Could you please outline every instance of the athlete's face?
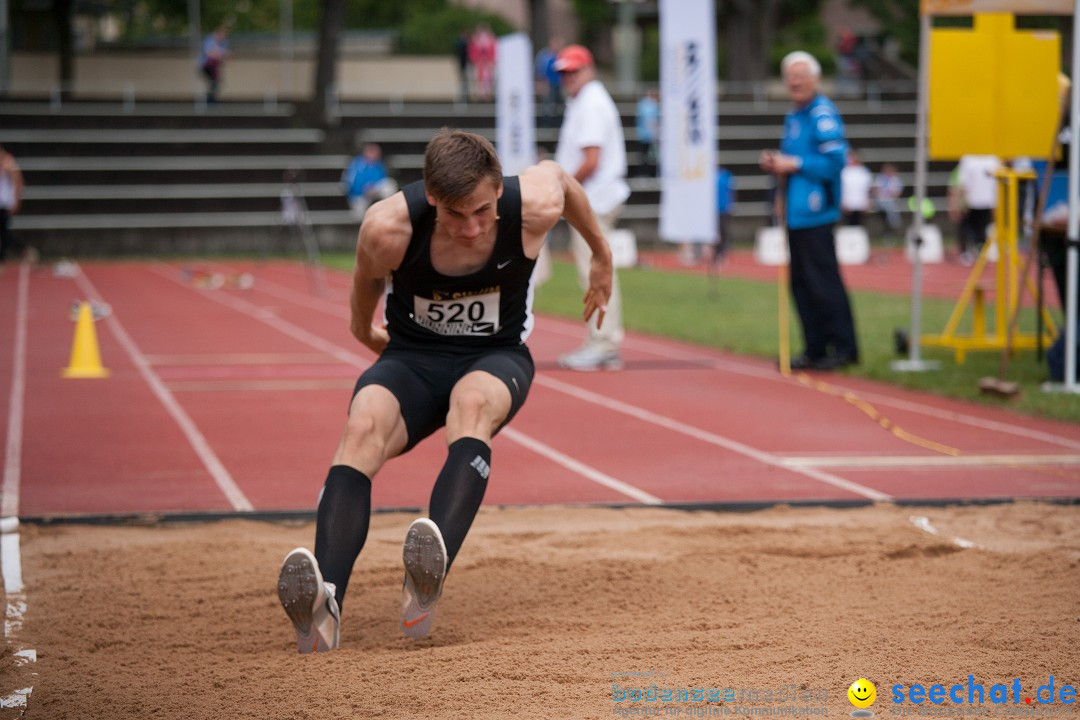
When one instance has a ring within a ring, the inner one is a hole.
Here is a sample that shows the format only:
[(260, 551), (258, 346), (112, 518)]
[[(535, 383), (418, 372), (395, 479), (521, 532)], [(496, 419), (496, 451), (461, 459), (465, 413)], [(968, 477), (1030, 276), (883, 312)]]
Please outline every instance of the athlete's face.
[(502, 184), (496, 187), (489, 182), (482, 180), (468, 197), (461, 202), (452, 204), (427, 196), (428, 202), (436, 207), (438, 224), (449, 236), (452, 241), (463, 246), (470, 247), (477, 244), (486, 238), (498, 220), (497, 211), (497, 202), (503, 191)]

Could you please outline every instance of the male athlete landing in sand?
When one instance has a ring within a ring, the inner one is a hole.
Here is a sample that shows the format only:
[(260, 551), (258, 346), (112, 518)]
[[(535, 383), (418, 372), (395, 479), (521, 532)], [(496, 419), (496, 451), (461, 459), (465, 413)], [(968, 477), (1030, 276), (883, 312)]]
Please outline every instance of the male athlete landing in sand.
[[(353, 565), (367, 539), (371, 506), (371, 480), (382, 465), (445, 425), (448, 456), (431, 492), (429, 518), (416, 519), (408, 529), (402, 553), (405, 567), (401, 627), (406, 636), (418, 638), (429, 635), (445, 578), (481, 504), (491, 468), (490, 438), (523, 406), (535, 370), (525, 342), (533, 326), (531, 277), (535, 261), (549, 231), (562, 216), (583, 235), (592, 251), (589, 286), (584, 298), (584, 317), (601, 323), (612, 288), (612, 261), (609, 249), (581, 185), (552, 161), (541, 162), (515, 177), (504, 177), (494, 147), (480, 135), (444, 129), (427, 145), (423, 180), (370, 207), (360, 229), (351, 300), (351, 329), (356, 338), (380, 357), (358, 380), (346, 426), (319, 500), (314, 554), (300, 547), (286, 557), (279, 576), (278, 595), (296, 630), (300, 653), (334, 650), (339, 642), (340, 611)], [(386, 326), (373, 320), (389, 274), (391, 283), (386, 299)]]

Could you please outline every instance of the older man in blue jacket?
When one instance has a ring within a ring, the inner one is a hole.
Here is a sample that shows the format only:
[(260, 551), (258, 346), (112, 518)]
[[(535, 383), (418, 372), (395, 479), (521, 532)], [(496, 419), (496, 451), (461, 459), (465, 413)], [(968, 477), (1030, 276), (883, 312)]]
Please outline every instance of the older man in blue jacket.
[(833, 228), (840, 216), (840, 179), (848, 148), (841, 116), (832, 102), (818, 91), (820, 65), (812, 55), (800, 50), (786, 55), (781, 65), (784, 82), (795, 108), (787, 114), (780, 151), (766, 150), (761, 154), (760, 165), (764, 171), (788, 179), (784, 197), (790, 256), (791, 290), (802, 325), (805, 345), (803, 353), (792, 360), (792, 369), (830, 370), (858, 362), (858, 351), (850, 302), (840, 273), (835, 250)]

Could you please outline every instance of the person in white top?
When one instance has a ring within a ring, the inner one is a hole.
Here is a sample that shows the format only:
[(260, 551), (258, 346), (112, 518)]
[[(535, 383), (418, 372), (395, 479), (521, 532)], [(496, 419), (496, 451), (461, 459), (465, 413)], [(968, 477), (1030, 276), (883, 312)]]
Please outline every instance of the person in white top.
[(959, 183), (961, 187), (966, 209), (960, 228), (961, 262), (966, 265), (970, 265), (981, 250), (986, 240), (988, 226), (992, 221), (993, 212), (997, 205), (998, 189), (994, 172), (1000, 168), (1001, 162), (995, 155), (966, 155), (961, 158), (958, 168)]
[(862, 226), (864, 215), (870, 208), (870, 193), (873, 180), (871, 172), (861, 161), (857, 153), (853, 150), (849, 150), (847, 157), (847, 163), (841, 172), (841, 208), (844, 214), (845, 224), (851, 226)]
[(21, 258), (24, 249), (22, 245), (10, 230), (10, 220), (20, 209), (24, 183), (21, 171), (14, 157), (0, 145), (0, 263), (4, 262), (9, 256), (17, 260)]
[[(588, 49), (580, 45), (570, 45), (559, 51), (555, 65), (567, 97), (566, 107), (555, 154), (555, 162), (582, 184), (605, 235), (610, 233), (630, 193), (626, 180), (627, 170), (625, 143), (621, 117), (612, 98), (598, 79), (592, 55)], [(624, 333), (623, 329), (620, 287), (616, 275), (602, 327), (597, 328), (595, 323), (587, 323), (588, 332), (585, 344), (577, 350), (558, 358), (561, 366), (576, 370), (620, 369), (622, 365), (620, 348)], [(571, 247), (574, 255), (581, 287), (587, 289), (590, 252), (586, 242), (578, 232), (571, 227)]]
[(901, 219), (899, 202), (904, 189), (904, 184), (893, 164), (887, 162), (882, 165), (881, 171), (875, 178), (872, 192), (876, 208), (885, 215), (886, 223), (890, 232), (898, 232), (901, 227)]

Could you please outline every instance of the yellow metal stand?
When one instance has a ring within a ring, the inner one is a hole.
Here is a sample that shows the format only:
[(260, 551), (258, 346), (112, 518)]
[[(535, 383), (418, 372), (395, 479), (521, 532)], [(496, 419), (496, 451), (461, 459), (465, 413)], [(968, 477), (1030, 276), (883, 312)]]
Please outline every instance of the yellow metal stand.
[[(923, 335), (922, 345), (950, 348), (954, 350), (957, 363), (963, 363), (967, 351), (1003, 350), (1009, 344), (1008, 329), (1010, 320), (1017, 311), (1020, 281), (1024, 282), (1029, 292), (1035, 297), (1034, 284), (1029, 276), (1019, 277), (1019, 254), (1017, 249), (1019, 232), (1018, 193), (1019, 181), (1037, 177), (1032, 171), (1019, 172), (1005, 167), (994, 174), (999, 184), (994, 233), (983, 246), (942, 333), (938, 335)], [(991, 244), (997, 247), (997, 260), (995, 278), (995, 314), (993, 327), (989, 332), (986, 320), (985, 294), (986, 288), (980, 282), (987, 263)], [(1037, 347), (1037, 335), (1014, 332), (1011, 339), (1011, 349), (1032, 349)], [(1049, 312), (1043, 307), (1044, 346), (1051, 344), (1056, 336), (1056, 329)], [(969, 304), (973, 305), (972, 334), (960, 335), (957, 330)]]

